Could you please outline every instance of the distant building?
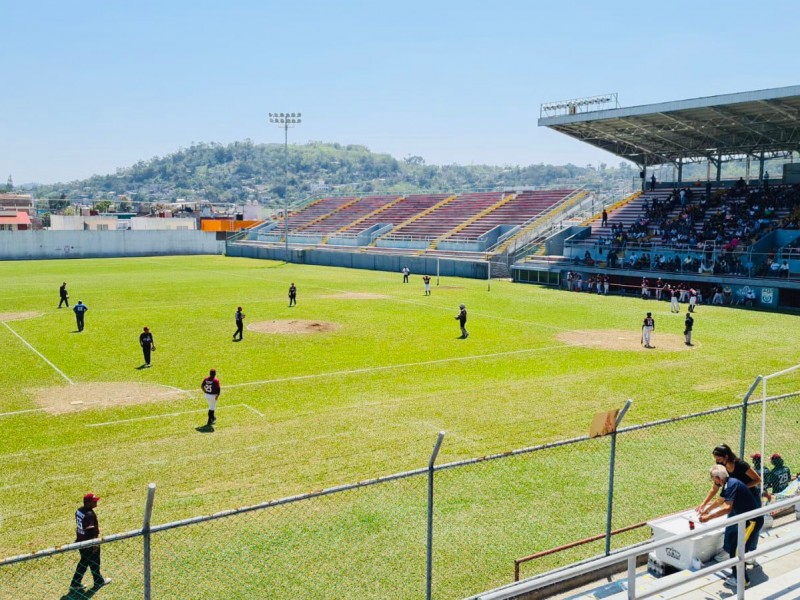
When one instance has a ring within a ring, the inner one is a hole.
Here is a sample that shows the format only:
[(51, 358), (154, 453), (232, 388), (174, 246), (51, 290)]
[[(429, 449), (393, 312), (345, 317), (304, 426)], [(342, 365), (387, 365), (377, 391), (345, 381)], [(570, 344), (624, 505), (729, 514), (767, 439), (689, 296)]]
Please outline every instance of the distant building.
[(32, 228), (31, 220), (29, 215), (27, 212), (19, 211), (10, 211), (0, 209), (0, 231), (28, 230)]
[(22, 211), (30, 215), (34, 212), (32, 196), (26, 194), (0, 193), (0, 211), (4, 210), (13, 211)]

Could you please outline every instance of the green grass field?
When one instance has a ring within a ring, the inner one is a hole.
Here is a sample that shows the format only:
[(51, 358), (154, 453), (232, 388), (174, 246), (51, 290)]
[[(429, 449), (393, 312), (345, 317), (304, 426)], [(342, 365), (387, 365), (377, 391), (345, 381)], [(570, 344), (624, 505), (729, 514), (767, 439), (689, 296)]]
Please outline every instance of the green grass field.
[[(39, 316), (2, 323), (0, 409), (4, 474), (0, 488), (0, 555), (9, 556), (70, 542), (75, 534), (72, 514), (87, 490), (103, 496), (98, 511), (105, 534), (140, 528), (147, 483), (157, 483), (154, 523), (162, 523), (425, 466), (438, 431), (447, 432), (438, 463), (474, 457), (586, 434), (593, 414), (634, 400), (626, 425), (737, 403), (757, 374), (777, 371), (797, 363), (793, 315), (700, 306), (695, 318), (695, 348), (684, 352), (659, 348), (659, 336), (681, 336), (684, 315), (670, 315), (668, 303), (573, 293), (519, 284), (446, 278), (425, 298), (419, 274), (403, 285), (401, 275), (212, 256), (0, 263), (0, 314), (34, 312)], [(154, 540), (155, 589), (167, 597), (369, 597), (419, 597), (424, 591), (425, 533), (425, 481), (419, 478), (241, 517), (219, 529), (220, 523), (170, 531)], [(600, 446), (581, 455), (554, 451), (546, 467), (526, 457), (443, 473), (436, 518), (443, 526), (436, 555), (438, 597), (460, 597), (506, 581), (516, 557), (603, 530), (607, 449)], [(697, 467), (672, 501), (700, 501), (705, 492), (707, 455), (695, 451), (723, 441), (738, 445), (738, 423), (727, 417), (629, 452), (631, 474), (648, 462), (653, 447)], [(655, 350), (609, 350), (564, 343), (556, 336), (574, 330), (638, 331), (647, 310), (656, 317)], [(329, 333), (286, 335), (246, 331), (243, 343), (232, 343), (236, 306), (243, 305), (247, 324), (292, 318), (333, 323), (339, 328)], [(105, 549), (105, 569), (118, 580), (102, 597), (131, 598), (140, 587), (140, 542), (133, 541), (125, 558)], [(18, 576), (66, 586), (74, 560), (71, 555), (13, 568)], [(195, 430), (205, 422), (205, 402), (198, 386), (210, 367), (216, 368), (223, 387), (213, 434)], [(56, 310), (60, 282), (68, 281), (71, 305), (81, 299), (89, 308), (84, 333), (76, 333), (72, 310)], [(133, 402), (116, 391), (94, 406), (106, 384), (150, 383), (148, 402)], [(151, 369), (142, 369), (138, 337), (143, 325), (151, 327), (158, 348)], [(468, 307), (470, 339), (460, 341), (455, 315), (461, 302)], [(771, 384), (770, 394), (798, 389), (796, 376)], [(573, 485), (589, 475), (598, 479), (591, 493), (574, 493)], [(291, 281), (298, 285), (298, 307), (288, 308), (286, 291)], [(43, 397), (58, 398), (59, 410), (41, 410)], [(489, 535), (514, 538), (487, 551)], [(200, 572), (211, 554), (220, 576)], [(494, 528), (500, 512), (519, 525)], [(631, 501), (631, 519), (644, 514), (642, 502)], [(0, 597), (19, 597), (19, 589), (4, 588)], [(623, 479), (622, 488), (636, 494), (637, 484)], [(476, 534), (465, 537), (458, 524)]]

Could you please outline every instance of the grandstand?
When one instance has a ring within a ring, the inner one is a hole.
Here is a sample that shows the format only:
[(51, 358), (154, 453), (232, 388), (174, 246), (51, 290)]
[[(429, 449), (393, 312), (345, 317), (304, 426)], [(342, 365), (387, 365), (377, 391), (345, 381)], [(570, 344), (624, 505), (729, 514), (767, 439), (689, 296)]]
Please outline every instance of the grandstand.
[[(498, 260), (497, 256), (507, 253), (510, 241), (526, 240), (536, 233), (536, 227), (546, 225), (552, 228), (555, 222), (579, 211), (587, 218), (590, 214), (585, 206), (593, 205), (597, 197), (578, 187), (535, 190), (529, 189), (483, 192), (395, 195), (328, 197), (314, 199), (290, 212), (288, 218), (289, 245), (298, 251), (311, 248), (322, 251), (347, 251), (392, 256), (432, 256), (453, 260), (478, 261), (497, 260), (501, 266), (513, 262), (506, 256)], [(282, 217), (264, 223), (228, 241), (231, 252), (255, 252), (255, 248), (278, 250), (286, 242)]]
[[(752, 293), (757, 299), (751, 304), (767, 308), (800, 308), (800, 259), (793, 250), (800, 233), (800, 182), (792, 165), (786, 165), (779, 178), (765, 178), (766, 159), (790, 159), (800, 146), (800, 85), (625, 108), (618, 107), (614, 95), (542, 105), (540, 124), (637, 163), (643, 190), (608, 207), (605, 226), (598, 212), (581, 223), (553, 233), (538, 254), (530, 252), (510, 268), (515, 281), (560, 285), (569, 273), (578, 274), (582, 282), (609, 276), (613, 291), (639, 293), (643, 278), (665, 277), (668, 284), (699, 288), (709, 300), (717, 288), (726, 290), (726, 303), (736, 304)], [(685, 164), (707, 162), (706, 181), (684, 182), (683, 169)], [(722, 179), (723, 164), (737, 159), (747, 166), (744, 178)], [(670, 164), (677, 176), (673, 182), (656, 182), (651, 168)]]

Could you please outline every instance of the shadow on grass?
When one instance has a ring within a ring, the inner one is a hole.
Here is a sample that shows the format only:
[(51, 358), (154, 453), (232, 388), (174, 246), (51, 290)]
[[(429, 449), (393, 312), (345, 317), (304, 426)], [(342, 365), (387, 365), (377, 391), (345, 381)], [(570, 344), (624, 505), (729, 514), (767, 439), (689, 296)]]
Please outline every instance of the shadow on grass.
[(212, 433), (215, 431), (213, 426), (207, 424), (199, 427), (194, 428), (199, 432), (202, 433)]
[(70, 591), (59, 599), (61, 600), (82, 600), (91, 598), (95, 596), (102, 588), (84, 588), (80, 590), (68, 590)]

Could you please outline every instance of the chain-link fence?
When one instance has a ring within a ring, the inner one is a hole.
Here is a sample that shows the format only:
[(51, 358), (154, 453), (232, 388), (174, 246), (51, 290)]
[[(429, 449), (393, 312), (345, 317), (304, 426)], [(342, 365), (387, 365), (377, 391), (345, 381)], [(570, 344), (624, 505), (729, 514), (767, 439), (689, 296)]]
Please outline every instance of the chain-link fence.
[[(205, 516), (106, 537), (102, 541), (102, 573), (114, 581), (102, 590), (102, 598), (419, 598), (426, 595), (428, 541), (430, 535), (432, 598), (460, 598), (512, 581), (515, 559), (579, 540), (652, 519), (700, 504), (706, 494), (712, 447), (724, 442), (735, 449), (743, 439), (745, 459), (765, 442), (767, 456), (776, 451), (795, 470), (799, 466), (800, 394), (786, 389), (797, 382), (790, 379), (770, 381), (769, 394), (759, 378), (743, 403), (652, 423), (619, 428), (616, 434), (592, 438), (587, 436), (491, 456), (446, 464)], [(96, 590), (67, 593), (78, 558), (75, 544), (0, 561), (0, 598), (91, 598)], [(605, 552), (603, 539), (521, 564), (522, 578)], [(610, 539), (611, 551), (647, 538), (649, 531), (641, 527)], [(612, 445), (614, 449), (614, 492), (609, 506), (608, 496)], [(428, 485), (433, 482), (432, 506), (428, 506)], [(766, 428), (762, 429), (762, 406), (766, 406)], [(428, 531), (427, 511), (432, 510), (432, 529)], [(91, 572), (86, 572), (85, 583), (91, 587)]]

